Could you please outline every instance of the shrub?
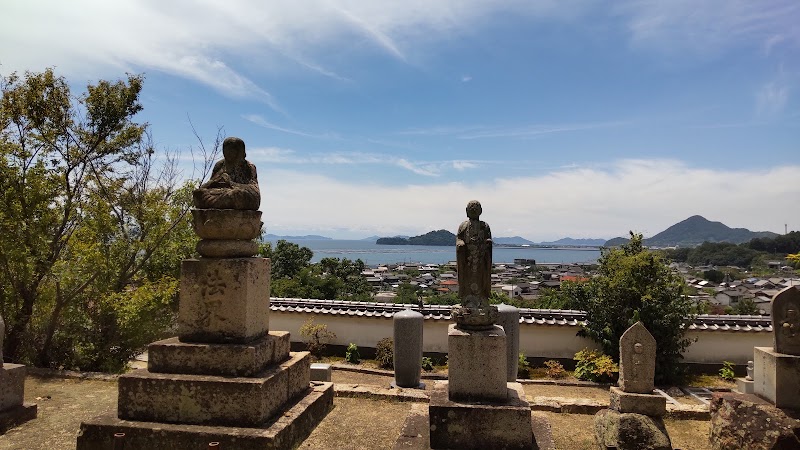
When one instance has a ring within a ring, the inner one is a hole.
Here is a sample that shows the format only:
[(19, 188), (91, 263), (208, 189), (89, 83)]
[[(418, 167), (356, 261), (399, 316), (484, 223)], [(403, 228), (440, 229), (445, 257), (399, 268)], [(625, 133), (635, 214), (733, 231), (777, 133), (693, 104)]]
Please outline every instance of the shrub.
[(359, 351), (357, 345), (353, 343), (349, 343), (346, 351), (345, 360), (350, 363), (354, 364), (358, 364), (360, 361), (360, 356)]
[(733, 368), (733, 363), (729, 361), (723, 361), (723, 367), (719, 371), (719, 375), (722, 379), (730, 381), (734, 380), (735, 374)]
[(376, 348), (376, 362), (379, 367), (387, 369), (393, 369), (394, 358), (393, 357), (393, 339), (388, 337), (382, 339), (377, 343)]
[(300, 333), (303, 338), (309, 352), (313, 355), (318, 358), (321, 356), (322, 352), (329, 342), (333, 340), (336, 336), (334, 332), (329, 331), (326, 324), (316, 324), (313, 317), (307, 320), (300, 328)]
[(562, 364), (557, 361), (553, 360), (549, 360), (544, 362), (545, 368), (545, 374), (548, 378), (555, 379), (559, 379), (564, 378), (568, 375)]
[(518, 358), (518, 370), (517, 377), (521, 379), (528, 379), (530, 376), (530, 366), (524, 353), (520, 352)]
[(434, 370), (433, 363), (430, 357), (423, 357), (421, 361), (421, 365), (422, 369), (429, 372)]
[(598, 350), (584, 349), (575, 354), (574, 360), (577, 362), (574, 376), (580, 380), (584, 380), (596, 382), (609, 382), (613, 381), (619, 371), (618, 367), (609, 356)]

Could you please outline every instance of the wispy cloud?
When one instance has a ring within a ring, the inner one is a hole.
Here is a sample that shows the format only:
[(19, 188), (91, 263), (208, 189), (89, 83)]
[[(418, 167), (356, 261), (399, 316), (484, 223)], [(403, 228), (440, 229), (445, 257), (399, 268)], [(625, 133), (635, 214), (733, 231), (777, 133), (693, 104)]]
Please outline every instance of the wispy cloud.
[(274, 147), (260, 147), (247, 150), (249, 159), (255, 163), (266, 163), (292, 165), (381, 165), (398, 167), (419, 175), (427, 177), (438, 177), (448, 170), (462, 171), (478, 167), (478, 162), (458, 160), (454, 161), (413, 161), (403, 157), (377, 153), (355, 152), (301, 153), (293, 150)]
[(450, 136), (460, 139), (505, 138), (529, 138), (547, 134), (589, 130), (624, 126), (632, 123), (628, 121), (616, 121), (612, 122), (606, 122), (575, 124), (535, 124), (517, 127), (487, 126), (483, 125), (467, 126), (440, 126), (425, 128), (418, 128), (400, 131), (396, 134), (405, 135), (436, 136)]
[(782, 112), (786, 106), (789, 96), (789, 86), (777, 81), (772, 81), (765, 84), (758, 89), (755, 95), (756, 105), (756, 111), (759, 116), (772, 116)]
[[(468, 182), (439, 182), (398, 186), (352, 180), (340, 180), (304, 171), (267, 170), (264, 176), (264, 210), (270, 212), (267, 217), (282, 218), (266, 224), (270, 230), (310, 230), (335, 227), (363, 231), (365, 236), (371, 234), (416, 234), (442, 228), (454, 230), (463, 219), (463, 208), (471, 198), (481, 200), (484, 210), (483, 218), (494, 228), (536, 240), (556, 239), (562, 237), (610, 237), (623, 235), (629, 230), (639, 231), (651, 236), (694, 214), (701, 214), (711, 220), (719, 220), (730, 226), (761, 230), (782, 231), (785, 222), (793, 229), (800, 229), (800, 209), (794, 208), (782, 209), (779, 214), (752, 214), (752, 210), (740, 205), (761, 204), (766, 197), (776, 204), (794, 204), (800, 196), (800, 165), (784, 165), (762, 170), (738, 170), (732, 171), (695, 167), (674, 160), (621, 160), (602, 168), (569, 167), (541, 175)], [(338, 202), (330, 202), (330, 198), (347, 198), (347, 208)], [(719, 202), (719, 198), (737, 198), (737, 203)], [(422, 199), (447, 199), (446, 203), (426, 201)], [(392, 202), (376, 202), (375, 198), (391, 198)], [(310, 209), (317, 212), (312, 218), (306, 212)]]
[(336, 139), (338, 135), (331, 133), (327, 133), (317, 134), (280, 126), (268, 121), (261, 116), (256, 114), (246, 114), (241, 116), (244, 119), (262, 127), (276, 131), (300, 136), (323, 139)]

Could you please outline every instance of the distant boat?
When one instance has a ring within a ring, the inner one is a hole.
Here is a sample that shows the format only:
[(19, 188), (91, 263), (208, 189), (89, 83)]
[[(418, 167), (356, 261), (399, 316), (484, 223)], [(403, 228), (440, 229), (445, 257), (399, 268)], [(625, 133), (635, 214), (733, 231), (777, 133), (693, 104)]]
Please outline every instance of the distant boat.
[(530, 244), (523, 244), (520, 246), (525, 247), (530, 247)]

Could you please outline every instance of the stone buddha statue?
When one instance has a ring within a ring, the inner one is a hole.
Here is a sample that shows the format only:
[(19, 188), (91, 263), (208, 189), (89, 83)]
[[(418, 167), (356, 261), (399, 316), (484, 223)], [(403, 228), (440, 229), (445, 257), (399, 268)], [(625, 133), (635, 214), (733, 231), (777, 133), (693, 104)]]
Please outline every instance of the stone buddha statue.
[(193, 192), (193, 202), (196, 209), (218, 209), (257, 210), (260, 205), (260, 194), (255, 166), (246, 160), (245, 145), (242, 139), (230, 136), (223, 141), (223, 153), (224, 159), (217, 162), (214, 167), (210, 179)]

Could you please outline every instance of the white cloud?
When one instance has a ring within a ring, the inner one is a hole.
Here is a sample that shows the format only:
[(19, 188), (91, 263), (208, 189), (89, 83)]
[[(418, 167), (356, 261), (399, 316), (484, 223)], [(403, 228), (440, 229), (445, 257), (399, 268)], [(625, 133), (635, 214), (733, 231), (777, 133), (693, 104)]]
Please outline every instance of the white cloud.
[(562, 237), (609, 237), (625, 235), (629, 229), (651, 236), (696, 213), (734, 227), (782, 232), (784, 222), (794, 229), (800, 229), (800, 209), (789, 207), (753, 213), (768, 198), (771, 205), (794, 205), (800, 196), (800, 166), (780, 166), (765, 170), (728, 171), (694, 167), (672, 160), (623, 160), (605, 168), (567, 168), (540, 176), (496, 179), (479, 182), (462, 182), (411, 184), (399, 187), (380, 184), (338, 180), (322, 175), (298, 171), (268, 170), (260, 177), (266, 226), (270, 232), (287, 233), (293, 230), (360, 230), (366, 236), (372, 234), (417, 234), (440, 228), (453, 230), (463, 220), (465, 203), (474, 198), (482, 201), (485, 220), (495, 229), (509, 235), (517, 234), (535, 240), (556, 239)]

